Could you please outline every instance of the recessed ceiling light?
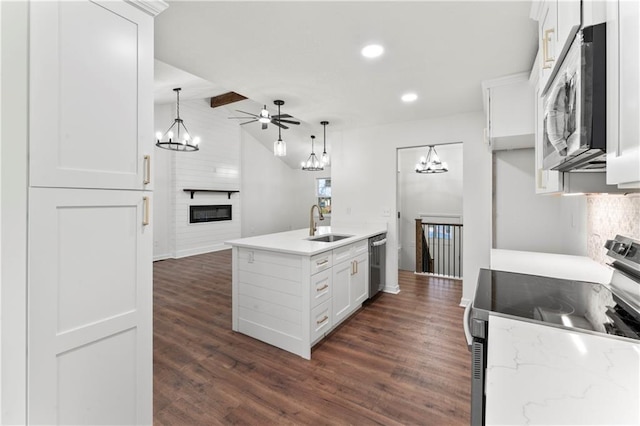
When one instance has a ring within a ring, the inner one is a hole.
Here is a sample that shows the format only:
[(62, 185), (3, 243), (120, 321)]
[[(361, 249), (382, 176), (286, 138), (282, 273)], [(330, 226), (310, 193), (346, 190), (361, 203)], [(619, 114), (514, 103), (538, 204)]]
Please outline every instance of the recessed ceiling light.
[(380, 45), (375, 44), (371, 44), (364, 47), (361, 52), (362, 55), (368, 58), (374, 58), (380, 56), (384, 52), (384, 48)]
[(416, 100), (417, 100), (418, 97), (417, 94), (413, 93), (407, 93), (402, 95), (401, 100), (404, 102), (412, 102)]

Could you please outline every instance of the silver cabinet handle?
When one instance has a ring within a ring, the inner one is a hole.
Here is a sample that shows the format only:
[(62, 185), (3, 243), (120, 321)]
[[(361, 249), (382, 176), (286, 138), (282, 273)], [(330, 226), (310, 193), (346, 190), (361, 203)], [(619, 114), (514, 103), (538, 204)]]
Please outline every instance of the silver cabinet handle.
[(326, 284), (324, 286), (317, 288), (317, 292), (319, 292), (324, 290), (328, 288), (329, 286), (330, 285)]
[(316, 262), (316, 266), (321, 266), (328, 263), (329, 262), (328, 259), (323, 259), (325, 260), (319, 261)]
[(148, 185), (151, 181), (151, 159), (150, 155), (144, 155), (144, 161), (145, 165), (144, 170), (145, 168), (143, 182), (144, 185)]
[(143, 207), (144, 211), (143, 216), (143, 226), (145, 226), (149, 225), (149, 212), (150, 208), (149, 201), (149, 197), (145, 196), (143, 198)]
[(317, 320), (317, 325), (319, 325), (325, 322), (329, 319), (328, 316), (325, 315), (321, 320)]

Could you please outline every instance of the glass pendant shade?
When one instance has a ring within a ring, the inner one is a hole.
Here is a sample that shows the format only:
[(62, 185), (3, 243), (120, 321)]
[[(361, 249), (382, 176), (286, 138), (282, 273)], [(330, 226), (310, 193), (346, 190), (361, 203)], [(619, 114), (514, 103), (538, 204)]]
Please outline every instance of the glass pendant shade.
[[(278, 140), (274, 142), (274, 156), (278, 157), (282, 157), (286, 156), (286, 143), (282, 140), (281, 135), (281, 127), (282, 126), (278, 125)], [(285, 101), (275, 101), (276, 105), (278, 105), (278, 114), (277, 118), (281, 116), (280, 111), (280, 107)], [(266, 111), (266, 105), (264, 111), (262, 112)], [(271, 120), (269, 117), (269, 121)]]
[(286, 144), (280, 137), (278, 140), (274, 142), (274, 156), (281, 157), (286, 156)]
[(330, 157), (326, 150), (326, 125), (330, 124), (329, 123), (328, 121), (323, 121), (319, 124), (323, 125), (324, 129), (323, 150), (322, 156), (321, 157), (321, 161), (324, 167), (325, 166), (330, 166)]
[(192, 138), (179, 114), (179, 93), (182, 88), (175, 88), (177, 100), (176, 105), (176, 117), (174, 121), (167, 131), (163, 135), (159, 132), (156, 133), (156, 146), (160, 148), (176, 151), (182, 151), (187, 152), (199, 150), (200, 137), (196, 137)]
[(315, 136), (312, 135), (311, 138), (312, 144), (312, 148), (311, 153), (307, 160), (301, 163), (302, 170), (309, 171), (320, 171), (325, 169), (321, 161), (317, 157), (314, 152), (314, 142)]
[(441, 162), (439, 157), (436, 151), (434, 146), (429, 146), (429, 150), (426, 157), (421, 157), (415, 168), (416, 173), (423, 173), (427, 174), (438, 173), (443, 173), (448, 171), (448, 166), (446, 162)]

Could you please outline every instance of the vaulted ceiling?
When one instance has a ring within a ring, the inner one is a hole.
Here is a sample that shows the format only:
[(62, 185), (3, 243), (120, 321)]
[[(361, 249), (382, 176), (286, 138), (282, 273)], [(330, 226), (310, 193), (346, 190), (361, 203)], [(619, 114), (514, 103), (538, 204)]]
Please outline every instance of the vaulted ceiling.
[[(283, 110), (301, 121), (303, 125), (282, 132), (291, 156), (308, 151), (310, 133), (322, 135), (321, 120), (327, 120), (327, 143), (335, 130), (422, 119), (482, 110), (481, 81), (531, 69), (537, 49), (536, 24), (529, 17), (530, 1), (508, 1), (285, 1), (281, 2), (263, 1), (173, 1), (167, 10), (156, 18), (155, 57), (168, 66), (159, 75), (158, 87), (168, 92), (165, 97), (157, 90), (157, 102), (171, 102), (174, 95), (168, 87), (180, 83), (180, 72), (171, 77), (173, 67), (199, 77), (197, 90), (184, 89), (181, 98), (204, 97), (235, 91), (250, 99), (228, 107), (258, 112), (264, 103), (275, 113), (274, 99), (286, 100)], [(249, 130), (269, 147), (278, 134), (274, 125), (263, 131), (257, 124)], [(380, 58), (368, 59), (360, 55), (361, 48), (370, 43), (382, 44), (386, 50)], [(416, 92), (418, 100), (404, 104), (399, 98), (406, 92)], [(299, 164), (300, 157), (288, 159), (292, 165)]]

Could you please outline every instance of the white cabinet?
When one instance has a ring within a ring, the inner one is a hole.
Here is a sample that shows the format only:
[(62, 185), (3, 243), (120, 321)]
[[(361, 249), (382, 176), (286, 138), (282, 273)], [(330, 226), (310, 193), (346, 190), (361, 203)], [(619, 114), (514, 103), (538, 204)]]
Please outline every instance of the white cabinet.
[[(368, 267), (367, 240), (334, 250), (333, 283), (332, 306), (333, 304), (333, 326), (337, 325), (349, 316), (352, 312), (356, 310), (368, 296)], [(341, 259), (340, 263), (335, 259)]]
[(534, 87), (529, 83), (529, 73), (520, 73), (514, 75), (503, 77), (482, 82), (487, 119), (486, 130), (488, 142), (493, 150), (514, 149), (534, 147), (534, 108), (533, 103)]
[(640, 188), (640, 21), (640, 3), (636, 1), (612, 1), (607, 3), (607, 160), (607, 183), (623, 188)]
[(546, 91), (547, 86), (557, 71), (558, 67), (569, 48), (581, 24), (581, 0), (540, 0), (532, 2), (531, 17), (538, 21), (539, 35), (539, 46), (541, 54), (540, 69), (540, 85), (543, 95)]
[(153, 146), (153, 15), (166, 7), (155, 2), (95, 1), (31, 2), (29, 10), (29, 133), (28, 344), (28, 419), (33, 424), (150, 424), (152, 420), (152, 299), (151, 155)]
[(311, 347), (323, 338), (342, 321), (354, 313), (368, 297), (368, 238), (314, 255), (284, 253), (276, 250), (233, 246), (232, 321), (232, 329), (308, 359), (311, 355)]
[(31, 4), (30, 27), (30, 185), (41, 187), (70, 187), (151, 190), (151, 156), (153, 148), (153, 19), (144, 12), (124, 2), (63, 1), (59, 2), (35, 2)]
[(149, 193), (138, 191), (31, 188), (29, 193), (30, 207), (29, 236), (29, 301), (28, 358), (29, 419), (32, 424), (98, 424), (145, 424), (151, 422), (152, 370), (152, 232), (149, 214)]

